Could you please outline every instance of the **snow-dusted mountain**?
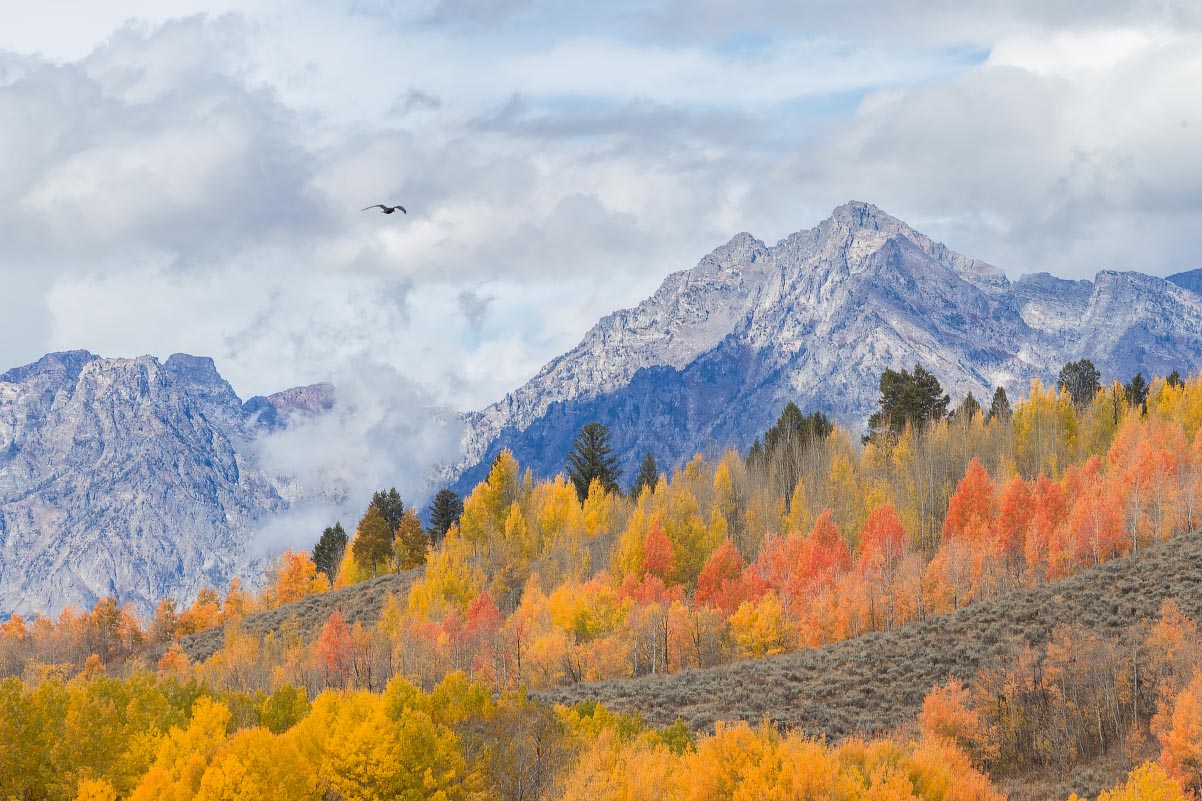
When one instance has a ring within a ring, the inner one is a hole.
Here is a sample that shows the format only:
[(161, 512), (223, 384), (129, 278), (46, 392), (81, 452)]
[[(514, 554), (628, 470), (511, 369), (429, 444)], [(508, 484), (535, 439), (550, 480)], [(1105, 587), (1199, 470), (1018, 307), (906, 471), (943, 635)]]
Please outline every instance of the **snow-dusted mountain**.
[(771, 247), (743, 232), (689, 270), (671, 274), (649, 300), (601, 319), (575, 349), (550, 362), (528, 383), (488, 408), (468, 416), (458, 486), (465, 489), (481, 477), (499, 449), (507, 447), (542, 475), (559, 472), (576, 431), (592, 419), (610, 425), (627, 481), (648, 449), (666, 467), (710, 446), (747, 445), (769, 425), (789, 399), (858, 428), (875, 407), (880, 372), (921, 364), (935, 373), (955, 400), (970, 391), (985, 401), (997, 385), (1021, 396), (1033, 376), (1050, 380), (1067, 360), (1090, 357), (1106, 377), (1198, 370), (1202, 357), (1202, 280), (1190, 273), (1164, 280), (1133, 272), (1101, 272), (1091, 281), (1069, 281), (1038, 273), (1011, 283), (1000, 269), (953, 252), (868, 203), (851, 202), (836, 209), (830, 218)]
[(242, 402), (208, 359), (176, 354), (162, 363), (150, 356), (131, 359), (101, 358), (83, 350), (47, 355), (35, 363), (0, 374), (0, 612), (55, 612), (70, 602), (88, 608), (97, 597), (113, 594), (146, 610), (163, 597), (190, 598), (205, 584), (222, 587), (249, 563), (247, 544), (259, 518), (286, 509), (292, 499), (286, 480), (268, 475), (257, 467), (251, 444), (257, 436), (283, 426), (290, 414), (310, 414), (329, 408), (334, 399), (329, 384), (299, 388)]

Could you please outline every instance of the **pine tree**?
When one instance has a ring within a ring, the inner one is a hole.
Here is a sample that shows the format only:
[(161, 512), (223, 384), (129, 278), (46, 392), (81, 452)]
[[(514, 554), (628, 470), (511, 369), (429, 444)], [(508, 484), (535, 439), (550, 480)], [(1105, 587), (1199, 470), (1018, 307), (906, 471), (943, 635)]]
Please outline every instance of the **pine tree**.
[(1067, 390), (1072, 398), (1075, 405), (1080, 408), (1090, 405), (1100, 388), (1100, 373), (1089, 359), (1082, 359), (1064, 365), (1059, 374), (1057, 384), (1058, 388)]
[(981, 406), (971, 391), (970, 391), (952, 413), (953, 419), (965, 422), (970, 422), (976, 414), (982, 411)]
[(1132, 406), (1138, 407), (1142, 409), (1146, 412), (1146, 402), (1149, 391), (1149, 385), (1142, 375), (1142, 372), (1137, 372), (1128, 383), (1124, 385), (1125, 392), (1128, 403)]
[(356, 535), (352, 545), (352, 552), (356, 561), (362, 568), (371, 570), (373, 576), (378, 574), (381, 566), (385, 564), (393, 554), (393, 531), (377, 505), (373, 503), (359, 523)]
[(633, 500), (638, 498), (644, 487), (649, 487), (653, 493), (659, 479), (659, 474), (656, 461), (652, 453), (648, 450), (641, 464), (639, 472), (630, 488), (630, 496)]
[(336, 522), (334, 526), (325, 528), (319, 540), (312, 550), (312, 557), (318, 571), (325, 574), (329, 580), (333, 581), (340, 565), (347, 545), (348, 537), (340, 522)]
[(869, 418), (870, 437), (886, 431), (899, 435), (908, 423), (915, 428), (920, 428), (931, 422), (945, 418), (950, 398), (943, 391), (938, 379), (920, 365), (916, 364), (912, 373), (905, 370), (897, 371), (886, 369), (882, 375), (879, 384), (881, 394), (878, 402), (881, 409)]
[(451, 526), (457, 524), (463, 512), (463, 503), (458, 494), (448, 488), (442, 488), (434, 497), (429, 508), (428, 515), (429, 524), (427, 532), (433, 545), (437, 546), (442, 540)]
[(1177, 369), (1172, 370), (1166, 378), (1166, 381), (1169, 386), (1175, 388), (1180, 388), (1184, 386), (1184, 381), (1180, 373)]
[(820, 410), (805, 416), (796, 404), (790, 401), (785, 406), (775, 424), (764, 434), (764, 450), (766, 455), (770, 457), (784, 447), (791, 446), (803, 448), (812, 441), (824, 438), (833, 431), (833, 424)]
[(404, 516), (405, 506), (397, 490), (394, 487), (386, 491), (382, 490), (374, 493), (370, 505), (377, 508), (389, 526), (390, 530), (394, 532)]
[(999, 386), (995, 391), (989, 410), (986, 416), (986, 422), (997, 420), (1004, 422), (1011, 418), (1013, 411), (1004, 388)]
[(576, 488), (578, 497), (582, 503), (587, 497), (591, 482), (595, 479), (599, 480), (603, 488), (609, 492), (618, 492), (617, 481), (620, 471), (617, 466), (617, 457), (612, 454), (609, 442), (611, 436), (610, 429), (598, 422), (590, 422), (581, 429), (574, 442), (573, 449), (567, 456), (567, 469), (568, 477)]

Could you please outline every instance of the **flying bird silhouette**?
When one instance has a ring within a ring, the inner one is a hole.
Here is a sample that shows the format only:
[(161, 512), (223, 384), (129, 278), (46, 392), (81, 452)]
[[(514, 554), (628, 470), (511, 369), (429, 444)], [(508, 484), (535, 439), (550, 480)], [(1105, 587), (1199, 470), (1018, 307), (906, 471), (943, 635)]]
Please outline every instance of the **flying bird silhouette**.
[(394, 206), (387, 206), (383, 204), (376, 204), (368, 207), (361, 210), (367, 210), (375, 208), (380, 208), (382, 214), (391, 214), (398, 210), (407, 215), (406, 209), (402, 206), (398, 205)]

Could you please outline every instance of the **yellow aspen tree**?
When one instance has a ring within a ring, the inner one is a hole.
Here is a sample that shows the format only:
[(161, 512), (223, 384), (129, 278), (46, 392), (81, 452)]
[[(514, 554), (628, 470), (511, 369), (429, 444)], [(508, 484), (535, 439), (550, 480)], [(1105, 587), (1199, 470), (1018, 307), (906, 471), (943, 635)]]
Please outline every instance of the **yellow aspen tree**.
[(316, 774), (312, 766), (304, 759), (291, 742), (277, 737), (264, 728), (245, 729), (234, 735), (230, 742), (219, 750), (202, 776), (195, 801), (321, 801)]

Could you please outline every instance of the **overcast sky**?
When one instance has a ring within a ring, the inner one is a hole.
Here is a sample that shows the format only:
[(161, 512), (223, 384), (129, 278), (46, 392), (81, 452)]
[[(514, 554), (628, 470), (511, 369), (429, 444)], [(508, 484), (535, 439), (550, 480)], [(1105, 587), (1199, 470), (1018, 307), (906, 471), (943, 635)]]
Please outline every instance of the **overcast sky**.
[[(1202, 4), (1190, 0), (1131, 3), (1054, 0), (898, 2), (538, 2), (534, 0), (171, 0), (0, 2), (0, 369), (33, 360), (46, 351), (82, 347), (107, 356), (209, 354), (242, 397), (357, 372), (388, 376), (379, 385), (406, 397), (472, 410), (495, 400), (575, 342), (600, 315), (643, 299), (663, 280), (744, 229), (770, 243), (816, 223), (846, 199), (870, 201), (965, 254), (995, 263), (1013, 277), (1036, 270), (1083, 278), (1105, 268), (1165, 274), (1202, 266)], [(408, 216), (359, 212), (375, 202), (403, 203)]]

